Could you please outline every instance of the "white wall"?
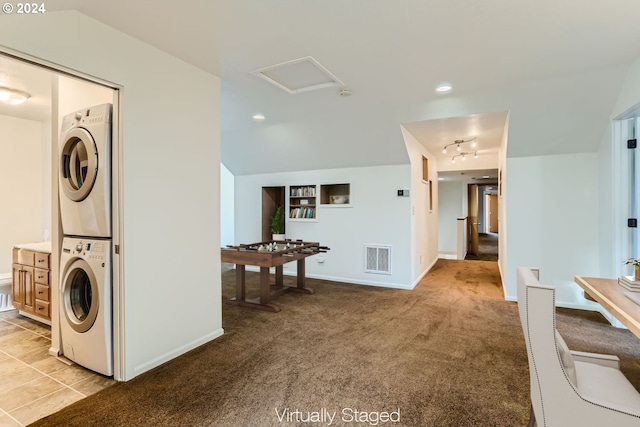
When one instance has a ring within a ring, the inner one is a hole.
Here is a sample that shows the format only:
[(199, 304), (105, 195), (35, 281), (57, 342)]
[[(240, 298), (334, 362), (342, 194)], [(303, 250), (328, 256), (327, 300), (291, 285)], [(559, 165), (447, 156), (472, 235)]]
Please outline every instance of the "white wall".
[[(9, 48), (121, 85), (124, 89), (122, 97), (123, 199), (122, 235), (120, 260), (123, 271), (123, 355), (124, 371), (121, 379), (129, 379), (222, 334), (219, 246), (220, 242), (220, 148), (220, 79), (75, 11), (51, 12), (26, 19), (17, 15), (0, 15), (0, 40)], [(185, 295), (193, 296), (186, 307)]]
[(598, 210), (598, 160), (596, 152), (580, 154), (515, 158), (507, 158), (507, 166), (509, 170), (508, 205), (509, 221), (507, 227), (508, 255), (506, 277), (506, 299), (515, 300), (517, 295), (515, 273), (518, 266), (540, 267), (541, 282), (557, 287), (556, 297), (557, 305), (583, 308), (587, 307), (580, 287), (572, 281), (575, 275), (593, 276), (599, 273)]
[(463, 198), (466, 198), (466, 184), (461, 181), (439, 181), (438, 188), (438, 232), (439, 252), (444, 253), (457, 253), (458, 233), (458, 222), (457, 218), (467, 216), (466, 208), (463, 211)]
[(220, 194), (221, 236), (221, 245), (222, 247), (235, 244), (234, 229), (234, 175), (221, 163), (220, 178)]
[[(626, 132), (620, 125), (615, 123), (609, 125), (603, 134), (598, 153), (599, 157), (600, 221), (599, 225), (601, 258), (600, 263), (600, 274), (605, 277), (616, 277), (621, 274), (631, 274), (621, 263), (630, 255), (627, 238), (627, 229), (625, 221), (628, 215), (629, 204), (628, 195), (628, 175), (627, 152), (626, 148), (616, 147), (617, 139), (615, 135)], [(610, 118), (613, 121), (622, 117), (627, 118), (640, 116), (640, 57), (628, 69)]]
[(499, 233), (498, 238), (498, 265), (501, 277), (504, 296), (508, 299), (507, 286), (507, 270), (508, 266), (507, 261), (509, 254), (507, 251), (507, 238), (508, 234), (507, 225), (507, 187), (507, 180), (508, 172), (506, 156), (509, 138), (509, 122), (510, 112), (506, 121), (498, 156), (498, 205), (499, 209), (498, 224)]
[(44, 166), (48, 159), (45, 149), (44, 133), (45, 125), (40, 122), (0, 115), (0, 196), (2, 200), (0, 212), (0, 274), (11, 272), (12, 256), (12, 248), (14, 244), (36, 242), (42, 241), (46, 227), (45, 218), (51, 214), (50, 205), (45, 205), (45, 194), (50, 190), (45, 185), (46, 180)]
[[(438, 169), (436, 158), (406, 130), (402, 128), (404, 140), (411, 164), (411, 212), (412, 268), (411, 272), (412, 282), (412, 287), (416, 286), (420, 279), (428, 272), (438, 259), (438, 217), (439, 213), (438, 202)], [(428, 183), (423, 180), (423, 157), (428, 158), (428, 179), (432, 182), (431, 189), (433, 193), (431, 210), (429, 204), (429, 193), (430, 189)]]
[[(317, 207), (317, 222), (304, 222), (287, 221), (286, 226), (286, 238), (318, 242), (332, 249), (322, 257), (326, 260), (321, 264), (317, 262), (318, 256), (307, 258), (306, 271), (308, 276), (354, 283), (402, 288), (410, 288), (412, 281), (411, 272), (410, 197), (397, 197), (397, 189), (410, 189), (410, 165), (336, 169), (253, 175), (235, 176), (235, 239), (238, 244), (261, 241), (261, 227), (262, 186), (286, 186), (295, 185), (351, 183), (351, 207)], [(392, 245), (392, 275), (364, 273), (364, 248), (365, 244)], [(285, 264), (285, 273), (294, 273), (295, 263)]]

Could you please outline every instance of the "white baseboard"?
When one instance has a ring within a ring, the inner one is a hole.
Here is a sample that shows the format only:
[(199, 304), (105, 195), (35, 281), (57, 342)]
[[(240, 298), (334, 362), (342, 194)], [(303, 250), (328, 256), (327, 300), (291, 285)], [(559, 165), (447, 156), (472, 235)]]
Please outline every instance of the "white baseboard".
[(182, 346), (135, 367), (134, 368), (134, 375), (130, 378), (126, 378), (125, 381), (128, 381), (141, 374), (175, 358), (210, 341), (216, 339), (224, 334), (224, 329), (221, 328), (190, 342)]
[(436, 257), (432, 263), (423, 271), (413, 283), (410, 289), (414, 289), (420, 281), (424, 278), (437, 262), (440, 258), (441, 257)]
[[(354, 279), (322, 275), (307, 273), (305, 277), (309, 278), (354, 284), (372, 286), (389, 288), (410, 290), (414, 288), (409, 285), (386, 282), (377, 282), (366, 280)], [(297, 272), (285, 269), (283, 269), (283, 275), (288, 276), (296, 276)], [(246, 271), (259, 272), (260, 268), (256, 266), (246, 266)]]

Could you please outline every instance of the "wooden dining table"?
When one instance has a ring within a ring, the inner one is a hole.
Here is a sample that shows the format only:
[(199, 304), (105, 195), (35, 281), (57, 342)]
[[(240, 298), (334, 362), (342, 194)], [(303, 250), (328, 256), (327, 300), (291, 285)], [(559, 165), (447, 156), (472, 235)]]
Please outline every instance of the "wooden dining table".
[(630, 292), (619, 284), (617, 279), (575, 276), (574, 281), (594, 300), (599, 303), (634, 334), (640, 338), (640, 305), (630, 299), (624, 292)]

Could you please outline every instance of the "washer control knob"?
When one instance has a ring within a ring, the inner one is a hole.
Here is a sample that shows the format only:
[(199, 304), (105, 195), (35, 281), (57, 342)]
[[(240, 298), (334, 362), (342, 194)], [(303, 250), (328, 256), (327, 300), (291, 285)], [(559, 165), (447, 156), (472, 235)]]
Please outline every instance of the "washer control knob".
[(80, 121), (82, 117), (82, 113), (80, 112), (76, 112), (75, 115), (75, 120)]
[(83, 245), (82, 244), (78, 244), (77, 246), (76, 244), (76, 250), (77, 252), (81, 252), (83, 248)]

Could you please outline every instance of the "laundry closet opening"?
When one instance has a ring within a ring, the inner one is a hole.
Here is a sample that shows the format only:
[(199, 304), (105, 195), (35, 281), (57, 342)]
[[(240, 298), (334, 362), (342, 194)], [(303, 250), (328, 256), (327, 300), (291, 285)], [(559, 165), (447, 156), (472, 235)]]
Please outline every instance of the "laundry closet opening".
[[(117, 87), (11, 52), (0, 50), (0, 194), (8, 203), (0, 212), (0, 311), (17, 309), (20, 315), (51, 326), (51, 346), (48, 353), (53, 356), (63, 355), (61, 324), (65, 321), (64, 300), (61, 283), (61, 249), (65, 235), (60, 199), (66, 197), (62, 177), (66, 177), (79, 188), (71, 191), (78, 201), (91, 200), (91, 193), (96, 194), (96, 185), (100, 186), (100, 196), (104, 201), (105, 225), (97, 235), (90, 231), (101, 218), (87, 217), (80, 211), (68, 213), (65, 217), (82, 226), (65, 233), (104, 240), (109, 251), (105, 265), (108, 279), (103, 285), (108, 288), (108, 304), (98, 300), (98, 294), (93, 295), (94, 310), (108, 311), (108, 317), (104, 321), (114, 325), (113, 329), (90, 339), (106, 342), (110, 369), (101, 373), (118, 377), (113, 371), (114, 362), (118, 370), (118, 332), (117, 305), (110, 295), (116, 296), (119, 285), (119, 263), (117, 257), (110, 257), (113, 246), (111, 239), (119, 236), (118, 206), (119, 156), (119, 91)], [(49, 267), (34, 278), (25, 275), (21, 283), (16, 283), (16, 261), (16, 249), (21, 247), (28, 252), (33, 249), (47, 257)], [(96, 112), (87, 111), (96, 106), (104, 106), (108, 110), (108, 142), (98, 154), (96, 148), (103, 137), (81, 134), (91, 120), (97, 120)], [(25, 95), (27, 99), (21, 103), (2, 102), (2, 88), (12, 89)], [(64, 355), (72, 360), (80, 353), (101, 343), (80, 340), (74, 354)], [(62, 147), (61, 133), (69, 131), (75, 125), (78, 133), (68, 148)], [(74, 116), (78, 120), (63, 130), (63, 121)]]

